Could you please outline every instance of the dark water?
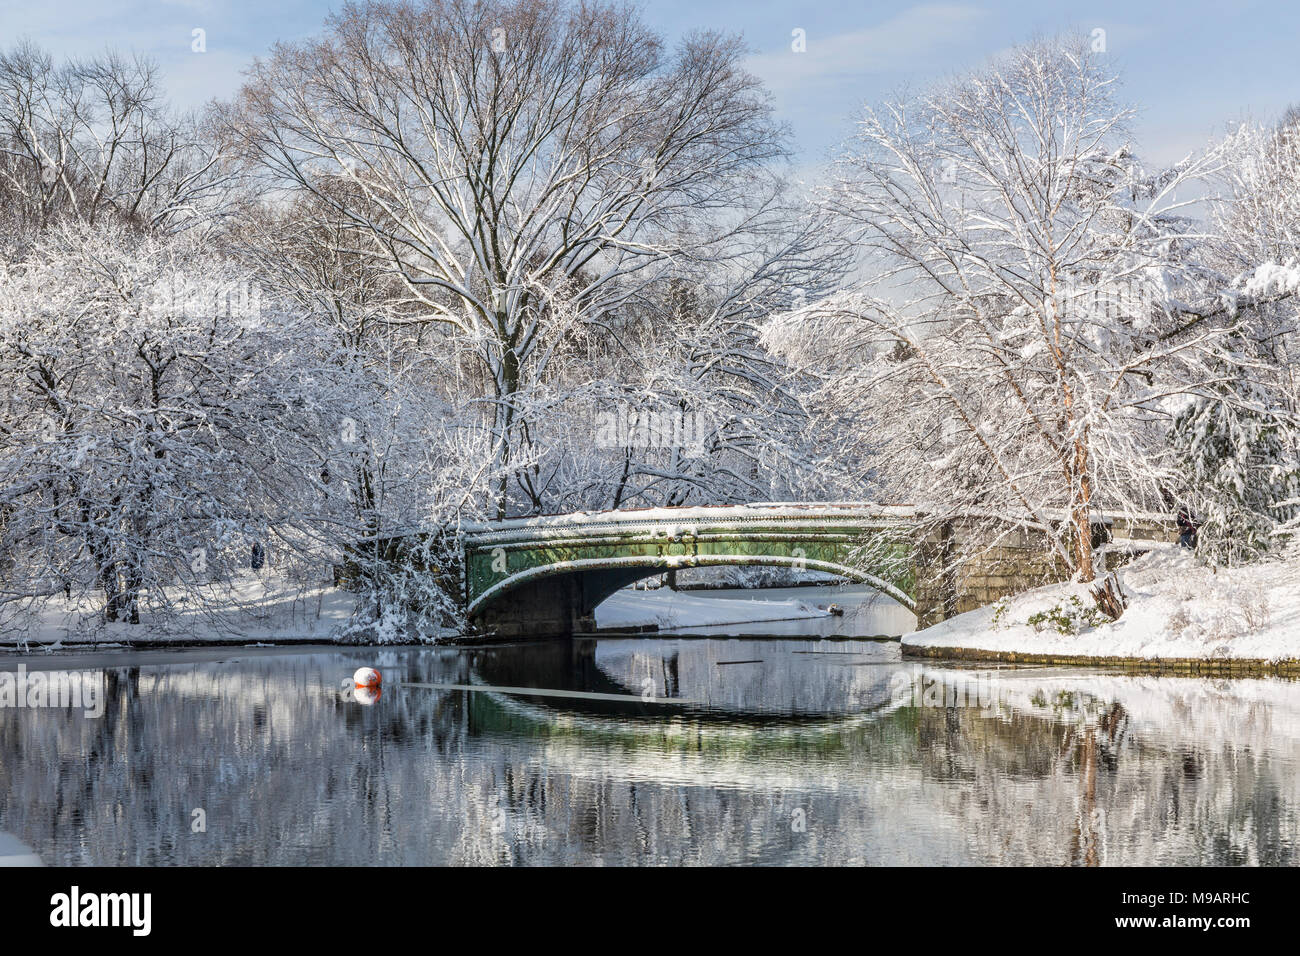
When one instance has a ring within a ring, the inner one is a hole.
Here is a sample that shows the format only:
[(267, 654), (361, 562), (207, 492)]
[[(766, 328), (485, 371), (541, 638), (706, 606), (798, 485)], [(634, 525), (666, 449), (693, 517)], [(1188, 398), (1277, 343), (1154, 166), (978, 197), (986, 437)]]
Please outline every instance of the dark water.
[[(660, 639), (595, 640), (473, 649), (247, 649), (0, 658), (0, 672), (18, 668), (89, 668), (104, 679), (103, 716), (88, 717), (79, 709), (0, 709), (0, 825), (53, 864), (877, 864), (1295, 864), (1300, 856), (1300, 684), (1276, 679), (1208, 680), (1045, 669), (970, 670), (902, 662), (897, 645), (859, 641)], [(380, 701), (369, 707), (340, 692), (340, 682), (361, 665), (378, 665), (386, 682)], [(552, 696), (526, 695), (493, 687), (551, 688)], [(206, 832), (192, 832), (198, 808), (206, 815)]]

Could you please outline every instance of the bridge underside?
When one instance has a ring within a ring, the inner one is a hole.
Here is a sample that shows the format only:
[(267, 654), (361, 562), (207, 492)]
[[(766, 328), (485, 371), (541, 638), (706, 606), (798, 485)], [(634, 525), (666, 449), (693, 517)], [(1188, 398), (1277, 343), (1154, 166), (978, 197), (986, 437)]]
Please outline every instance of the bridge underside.
[[(470, 616), (476, 627), (504, 637), (545, 637), (590, 632), (596, 628), (595, 610), (604, 601), (621, 589), (645, 578), (685, 566), (680, 564), (639, 562), (615, 567), (595, 566), (556, 572), (545, 572), (513, 584), (479, 606)], [(881, 580), (846, 567), (800, 559), (763, 558), (754, 560), (736, 560), (724, 558), (701, 559), (690, 567), (752, 565), (779, 566), (809, 570), (821, 570), (874, 586), (908, 606), (913, 604), (904, 593), (882, 586)]]
[(594, 612), (599, 604), (618, 590), (652, 573), (646, 569), (596, 570), (553, 575), (523, 582), (471, 615), (476, 628), (504, 637), (548, 637), (593, 631), (596, 627)]

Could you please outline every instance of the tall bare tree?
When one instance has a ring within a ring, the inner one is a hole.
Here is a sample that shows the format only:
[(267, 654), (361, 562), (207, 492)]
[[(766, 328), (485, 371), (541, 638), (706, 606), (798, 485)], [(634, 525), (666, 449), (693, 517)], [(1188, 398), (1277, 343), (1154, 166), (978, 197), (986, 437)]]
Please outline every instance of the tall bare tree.
[[(300, 44), (282, 44), (254, 67), (237, 101), (224, 111), (225, 128), (245, 157), (263, 171), (272, 185), (311, 192), (374, 236), (370, 254), (400, 278), (406, 298), (420, 308), (413, 321), (444, 324), (473, 349), (486, 370), (501, 465), (495, 508), (507, 509), (507, 468), (521, 432), (519, 395), (544, 374), (561, 327), (616, 308), (674, 261), (699, 249), (713, 217), (737, 204), (762, 166), (781, 155), (780, 135), (761, 87), (740, 65), (745, 51), (739, 40), (706, 33), (690, 35), (671, 53), (630, 7), (599, 2), (576, 5), (558, 0), (425, 0), (421, 2), (349, 4), (328, 20), (323, 36)], [(364, 202), (351, 202), (323, 185), (340, 176)]]

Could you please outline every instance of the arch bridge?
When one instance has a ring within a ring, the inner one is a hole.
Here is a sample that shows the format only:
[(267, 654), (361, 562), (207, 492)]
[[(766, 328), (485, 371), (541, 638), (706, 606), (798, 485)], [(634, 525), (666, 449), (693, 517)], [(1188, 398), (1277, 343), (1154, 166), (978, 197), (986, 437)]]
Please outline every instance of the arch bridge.
[(616, 591), (640, 579), (675, 569), (712, 566), (766, 565), (827, 572), (870, 585), (911, 608), (915, 607), (913, 571), (907, 560), (910, 510), (902, 506), (848, 504), (762, 504), (754, 505), (630, 510), (515, 519), (464, 528), (464, 597), (470, 618), (478, 628), (504, 636), (547, 636), (593, 630), (595, 608)]

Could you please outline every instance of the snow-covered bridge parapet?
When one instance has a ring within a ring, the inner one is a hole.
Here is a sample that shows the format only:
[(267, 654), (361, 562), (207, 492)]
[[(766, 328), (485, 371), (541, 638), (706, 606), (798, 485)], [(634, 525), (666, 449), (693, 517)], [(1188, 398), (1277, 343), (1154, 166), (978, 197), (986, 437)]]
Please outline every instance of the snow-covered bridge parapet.
[(916, 586), (909, 557), (914, 515), (909, 507), (845, 502), (841, 504), (754, 504), (734, 506), (647, 509), (516, 519), (470, 526), (464, 529), (465, 602), (471, 619), (482, 629), (504, 636), (548, 636), (592, 629), (595, 607), (623, 586), (665, 570), (722, 565), (767, 565), (828, 572), (868, 584), (912, 608)]

